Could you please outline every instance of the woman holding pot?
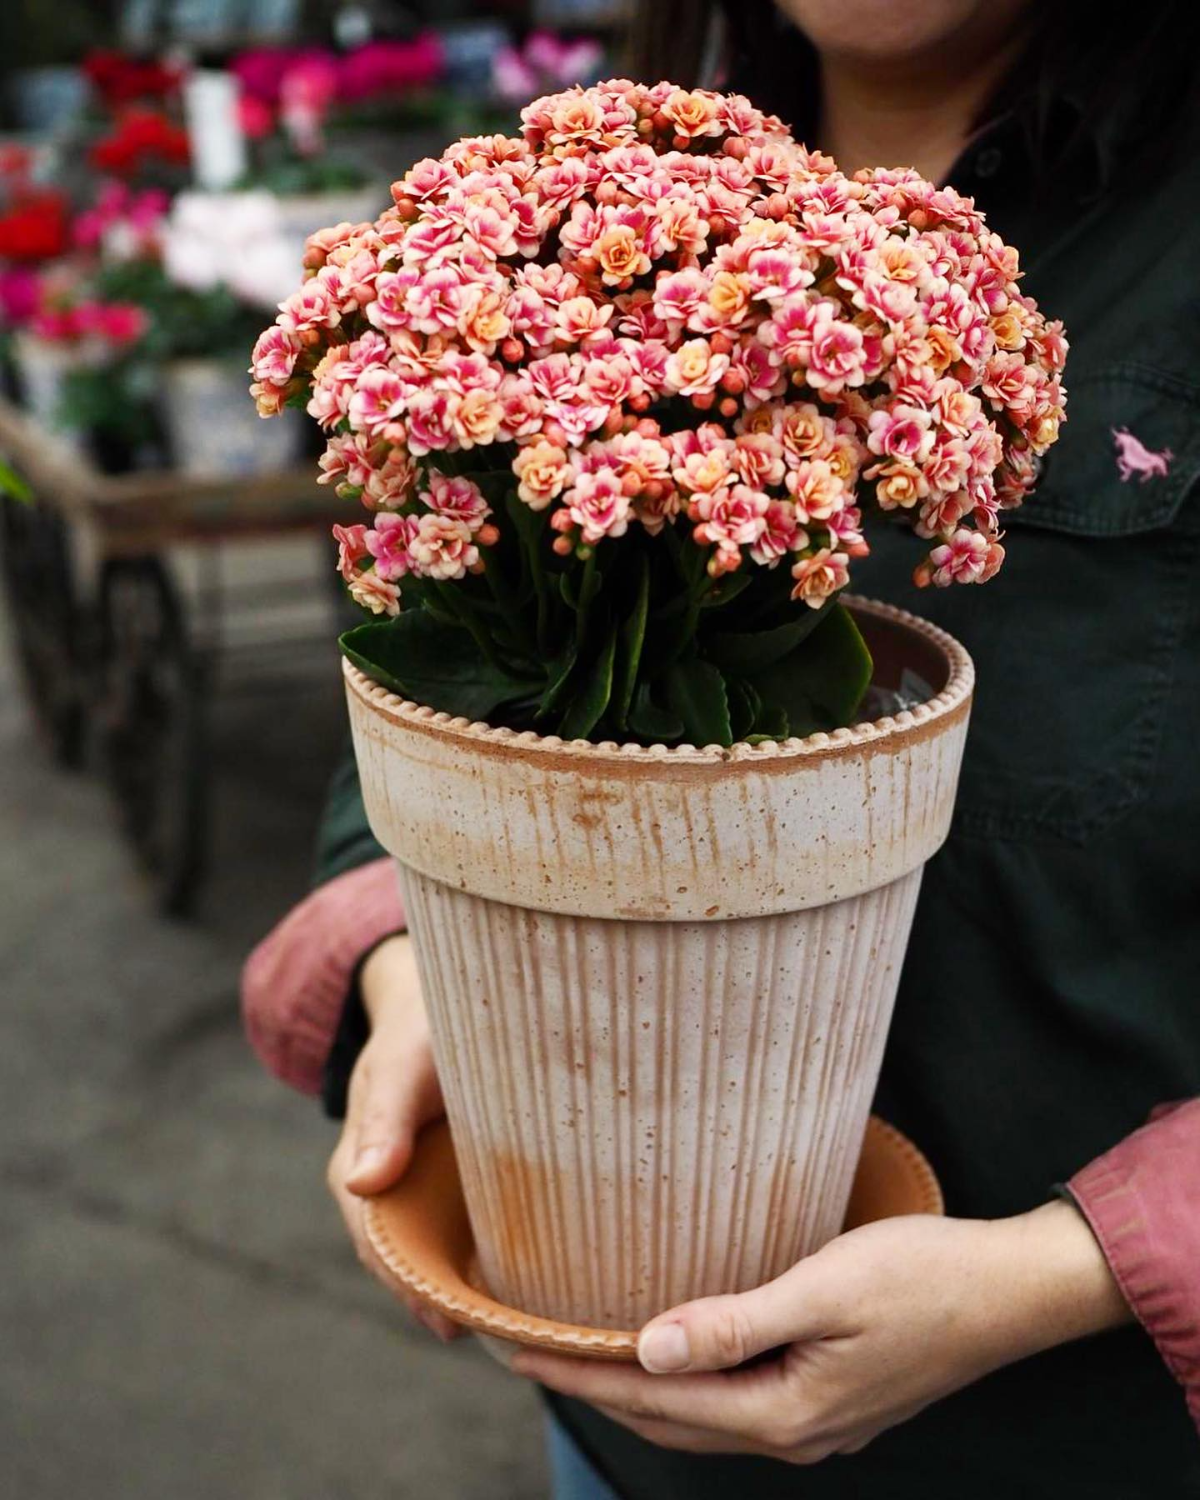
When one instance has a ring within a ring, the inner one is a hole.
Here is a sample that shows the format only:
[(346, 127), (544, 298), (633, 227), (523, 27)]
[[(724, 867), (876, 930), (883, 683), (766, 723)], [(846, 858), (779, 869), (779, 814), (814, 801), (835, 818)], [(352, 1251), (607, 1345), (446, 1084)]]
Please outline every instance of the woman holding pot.
[[(974, 196), (1003, 238), (1022, 247), (1027, 289), (1070, 330), (1070, 420), (1032, 502), (1011, 520), (1022, 535), (986, 604), (969, 588), (912, 595), (905, 538), (880, 537), (857, 575), (868, 592), (933, 618), (976, 656), (979, 682), (953, 833), (925, 874), (877, 1105), (931, 1155), (953, 1218), (892, 1220), (843, 1236), (764, 1289), (669, 1311), (642, 1331), (639, 1369), (520, 1353), (515, 1366), (548, 1389), (558, 1494), (639, 1500), (741, 1496), (1170, 1499), (1200, 1493), (1200, 1318), (1200, 841), (1194, 747), (1200, 734), (1200, 390), (1192, 371), (1200, 345), (1197, 101), (1190, 74), (1197, 21), (1183, 4), (1147, 3), (1132, 29), (1077, 3), (845, 0), (743, 0), (727, 6), (659, 0), (643, 7), (638, 75), (693, 81), (712, 68), (842, 165), (905, 164)], [(364, 1258), (360, 1197), (403, 1175), (416, 1131), (442, 1109), (419, 988), (391, 870), (367, 829), (352, 762), (337, 778), (323, 830), (318, 888), (258, 949), (245, 972), (248, 1028), (267, 1065), (347, 1119), (328, 1175)]]

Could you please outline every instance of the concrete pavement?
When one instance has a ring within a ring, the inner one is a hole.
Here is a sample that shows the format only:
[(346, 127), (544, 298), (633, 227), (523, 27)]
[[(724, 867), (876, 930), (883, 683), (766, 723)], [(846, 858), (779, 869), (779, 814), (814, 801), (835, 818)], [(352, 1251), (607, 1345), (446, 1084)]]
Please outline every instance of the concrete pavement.
[(0, 644), (0, 1338), (0, 1494), (31, 1500), (503, 1500), (534, 1500), (545, 1493), (537, 1399), (467, 1340), (446, 1349), (413, 1325), (360, 1272), (322, 1183), (333, 1130), (316, 1109), (264, 1076), (242, 1040), (237, 1012), (236, 975), (247, 948), (305, 888), (315, 812), (344, 724), (333, 646), (304, 648), (301, 692), (218, 691), (212, 715), (215, 847), (211, 877), (194, 920), (171, 923), (153, 914), (122, 846), (104, 788), (90, 775), (55, 770), (34, 737), (13, 680), (7, 640)]

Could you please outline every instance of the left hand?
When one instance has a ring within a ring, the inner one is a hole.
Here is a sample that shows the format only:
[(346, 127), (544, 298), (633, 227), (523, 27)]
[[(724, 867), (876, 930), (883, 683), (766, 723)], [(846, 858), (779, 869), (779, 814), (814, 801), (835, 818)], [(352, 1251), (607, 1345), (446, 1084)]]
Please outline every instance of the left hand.
[[(653, 1319), (641, 1332), (638, 1349), (641, 1368), (521, 1350), (512, 1368), (560, 1393), (582, 1399), (654, 1444), (696, 1452), (750, 1452), (802, 1465), (863, 1448), (876, 1435), (996, 1368), (1041, 1350), (1129, 1320), (1129, 1311), (1086, 1221), (1071, 1204), (1059, 1200), (1009, 1220), (979, 1221), (917, 1216), (884, 1220), (846, 1233), (766, 1286), (743, 1294), (711, 1297), (682, 1305)], [(745, 1369), (735, 1368), (754, 1356), (778, 1348), (778, 1357)]]

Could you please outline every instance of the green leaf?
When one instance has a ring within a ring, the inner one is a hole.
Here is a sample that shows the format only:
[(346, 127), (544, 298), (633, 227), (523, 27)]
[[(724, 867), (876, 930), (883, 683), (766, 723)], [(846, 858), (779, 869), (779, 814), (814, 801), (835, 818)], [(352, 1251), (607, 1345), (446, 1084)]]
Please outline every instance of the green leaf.
[(620, 633), (620, 661), (613, 693), (613, 719), (617, 728), (623, 731), (627, 728), (628, 714), (632, 699), (645, 636), (649, 601), (649, 563), (644, 551), (638, 558), (639, 567), (637, 593), (633, 610), (622, 627)]
[(21, 475), (6, 461), (0, 458), (0, 492), (26, 506), (33, 502), (33, 491)]
[(708, 594), (701, 598), (699, 606), (703, 609), (718, 608), (729, 603), (755, 580), (750, 569), (743, 567), (737, 571), (725, 575)]
[(649, 684), (643, 681), (636, 686), (628, 718), (629, 729), (645, 741), (652, 743), (673, 743), (681, 739), (684, 733), (683, 721), (654, 702)]
[(573, 636), (567, 641), (560, 653), (550, 665), (548, 685), (538, 704), (538, 717), (542, 716), (560, 704), (564, 696), (578, 658), (577, 648)]
[(768, 708), (781, 710), (786, 716), (790, 735), (803, 736), (818, 730), (829, 730), (851, 723), (871, 677), (872, 665), (870, 654), (849, 612), (837, 603), (802, 644), (788, 656), (759, 671), (745, 674), (764, 702), (764, 714)]
[(724, 680), (720, 671), (711, 663), (694, 656), (674, 663), (663, 676), (668, 707), (683, 720), (685, 734), (691, 743), (699, 747), (711, 744), (732, 745), (729, 707)]
[(761, 710), (761, 703), (755, 690), (743, 679), (731, 678), (725, 680), (729, 704), (731, 733), (735, 742), (742, 740), (752, 731)]
[(581, 649), (586, 638), (589, 619), (589, 612), (603, 582), (603, 578), (597, 564), (597, 553), (594, 549), (586, 559), (578, 589), (576, 608), (577, 613), (576, 626), (576, 640)]
[(440, 622), (423, 608), (411, 608), (392, 620), (369, 622), (344, 633), (338, 642), (344, 654), (373, 680), (404, 697), (438, 710), (483, 721), (501, 705), (520, 699), (542, 684), (514, 675), (484, 657), (468, 630)]
[(756, 742), (764, 740), (787, 738), (791, 733), (788, 716), (779, 704), (760, 708), (753, 726), (753, 731), (748, 740)]
[(586, 739), (607, 709), (612, 694), (614, 657), (616, 649), (617, 633), (614, 627), (609, 633), (602, 649), (563, 719), (559, 732), (564, 739)]
[(795, 613), (793, 618), (771, 629), (741, 633), (715, 632), (705, 637), (702, 648), (705, 656), (725, 672), (744, 672), (762, 669), (787, 656), (821, 624), (833, 603), (832, 599), (816, 611), (804, 606), (794, 607)]

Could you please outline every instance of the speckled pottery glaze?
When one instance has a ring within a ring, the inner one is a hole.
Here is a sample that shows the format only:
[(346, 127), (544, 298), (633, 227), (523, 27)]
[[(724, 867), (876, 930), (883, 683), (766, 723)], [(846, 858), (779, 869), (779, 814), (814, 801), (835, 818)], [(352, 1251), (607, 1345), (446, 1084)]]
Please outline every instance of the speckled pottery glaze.
[(933, 697), (909, 711), (834, 732), (758, 746), (672, 748), (573, 742), (470, 723), (394, 697), (346, 664), (346, 687), (365, 804), (376, 837), (397, 860), (481, 1274), (490, 1292), (508, 1306), (574, 1325), (635, 1329), (660, 1310), (695, 1296), (747, 1289), (772, 1277), (837, 1234), (847, 1210), (923, 869), (949, 829), (973, 686), (973, 667), (964, 649), (937, 628), (887, 606), (850, 600), (876, 662), (875, 682), (895, 688), (906, 668), (933, 686)]

